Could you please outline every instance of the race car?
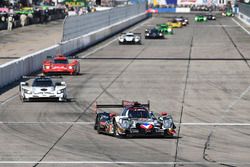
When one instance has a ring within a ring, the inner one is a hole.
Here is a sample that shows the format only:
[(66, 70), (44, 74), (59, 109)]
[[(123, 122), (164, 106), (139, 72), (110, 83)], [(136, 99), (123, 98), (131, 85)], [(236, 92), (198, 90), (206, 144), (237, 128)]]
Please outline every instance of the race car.
[(232, 10), (233, 9), (226, 9), (226, 10), (222, 12), (222, 16), (226, 16), (230, 17), (234, 16), (234, 14)]
[(154, 113), (149, 109), (150, 106), (149, 101), (147, 104), (143, 104), (136, 102), (122, 101), (122, 105), (115, 105), (111, 104), (101, 105), (96, 104), (96, 108), (122, 108), (121, 114), (117, 117), (116, 113), (105, 112), (97, 112), (94, 127), (98, 134), (102, 133), (112, 135), (116, 137), (123, 137), (144, 136), (155, 136), (172, 137), (176, 134), (175, 129), (176, 127), (173, 120), (172, 116), (164, 112), (157, 118)]
[(216, 20), (216, 16), (211, 14), (208, 14), (204, 16), (208, 17), (207, 18), (207, 20)]
[(188, 18), (185, 18), (182, 16), (178, 17), (175, 17), (174, 19), (179, 22), (181, 22), (183, 26), (185, 26), (190, 23), (189, 22)]
[(141, 44), (141, 33), (136, 33), (128, 32), (127, 33), (123, 33), (119, 36), (118, 40), (120, 45), (121, 44)]
[[(28, 85), (30, 84), (26, 82), (21, 82), (19, 88), (20, 94), (20, 98), (22, 102), (33, 100), (53, 100), (66, 101), (67, 99), (66, 87), (66, 83), (64, 82), (56, 82), (54, 83), (51, 78), (52, 77), (42, 76), (37, 76), (39, 77), (35, 77), (33, 81), (32, 85)], [(23, 77), (26, 78), (32, 78), (34, 77)]]
[(155, 28), (151, 29), (146, 29), (145, 32), (145, 39), (151, 39), (149, 38), (154, 39), (163, 39), (164, 38), (164, 34), (162, 32)]
[(75, 74), (75, 75), (80, 73), (80, 65), (79, 61), (75, 60), (71, 62), (69, 62), (68, 58), (66, 56), (62, 55), (58, 55), (53, 58), (46, 59), (43, 63), (43, 72), (45, 75), (48, 74), (68, 74), (72, 75)]
[(207, 17), (204, 15), (196, 15), (195, 17), (195, 21), (198, 22), (206, 22), (207, 21)]
[(181, 28), (182, 26), (182, 22), (178, 21), (174, 19), (173, 20), (166, 23), (167, 25), (172, 27), (173, 28)]
[(173, 28), (165, 24), (157, 24), (156, 26), (156, 30), (157, 29), (161, 32), (165, 34), (170, 34), (171, 36), (174, 32), (173, 33)]

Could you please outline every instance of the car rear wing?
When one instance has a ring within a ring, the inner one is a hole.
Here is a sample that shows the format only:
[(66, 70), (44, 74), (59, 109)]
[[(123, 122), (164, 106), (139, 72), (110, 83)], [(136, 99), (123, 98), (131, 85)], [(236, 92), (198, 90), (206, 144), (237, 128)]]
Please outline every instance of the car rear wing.
[(128, 101), (124, 100), (123, 99), (122, 104), (97, 104), (97, 102), (95, 102), (94, 107), (94, 111), (97, 112), (97, 109), (100, 108), (123, 108), (129, 106), (142, 106), (148, 108), (149, 111), (150, 109), (150, 102), (148, 99), (148, 103), (144, 104), (140, 103), (136, 101)]
[[(132, 33), (135, 35), (141, 36), (142, 33)], [(126, 35), (128, 33), (126, 32), (122, 32), (121, 35)]]

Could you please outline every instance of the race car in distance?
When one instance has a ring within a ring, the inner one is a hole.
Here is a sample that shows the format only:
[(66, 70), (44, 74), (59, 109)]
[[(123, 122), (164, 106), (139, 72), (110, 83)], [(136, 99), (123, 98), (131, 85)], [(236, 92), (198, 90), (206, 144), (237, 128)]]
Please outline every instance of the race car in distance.
[(174, 19), (173, 20), (166, 23), (167, 25), (172, 27), (173, 28), (181, 28), (182, 26), (182, 22), (178, 21)]
[(128, 33), (123, 33), (119, 36), (118, 41), (119, 39), (119, 44), (141, 44), (141, 33), (137, 33), (127, 32)]
[(174, 32), (173, 33), (173, 28), (169, 26), (166, 24), (158, 24), (156, 25), (156, 29), (157, 29), (161, 32), (165, 34), (170, 34), (171, 36)]
[(195, 21), (198, 22), (206, 22), (207, 21), (207, 17), (204, 15), (196, 15), (195, 17)]
[(232, 9), (226, 9), (223, 13), (222, 11), (222, 16), (226, 16), (230, 17), (234, 16)]
[(41, 99), (53, 100), (66, 101), (67, 96), (66, 89), (66, 83), (64, 82), (58, 82), (54, 83), (50, 77), (44, 76), (39, 76), (34, 78), (32, 85), (28, 85), (30, 84), (26, 82), (21, 82), (19, 88), (20, 94), (20, 98), (23, 102), (33, 100), (43, 100)]
[(179, 22), (181, 22), (183, 26), (185, 26), (190, 23), (189, 22), (188, 18), (185, 18), (182, 16), (178, 17), (175, 17), (174, 19)]
[(69, 62), (68, 58), (66, 56), (62, 55), (58, 55), (54, 57), (55, 58), (45, 60), (43, 63), (43, 73), (46, 74), (69, 74), (71, 75), (75, 74), (79, 74), (80, 72), (80, 65), (79, 61), (75, 60), (71, 62)]
[(146, 29), (145, 32), (145, 39), (150, 39), (148, 38), (155, 39), (163, 39), (164, 38), (164, 34), (162, 32), (155, 28), (151, 29)]
[(204, 16), (208, 17), (207, 18), (207, 20), (216, 20), (216, 16), (211, 14), (208, 14)]
[(106, 105), (96, 105), (96, 108), (122, 108), (121, 115), (117, 117), (115, 113), (103, 112), (97, 113), (95, 121), (94, 128), (99, 133), (103, 133), (112, 135), (116, 137), (123, 137), (130, 136), (128, 137), (139, 136), (155, 136), (172, 137), (176, 134), (175, 130), (176, 126), (174, 124), (172, 116), (164, 112), (158, 117), (155, 116), (154, 113), (149, 111), (150, 106), (149, 102), (146, 104), (142, 104), (135, 102), (123, 101), (121, 105), (114, 105), (110, 104)]

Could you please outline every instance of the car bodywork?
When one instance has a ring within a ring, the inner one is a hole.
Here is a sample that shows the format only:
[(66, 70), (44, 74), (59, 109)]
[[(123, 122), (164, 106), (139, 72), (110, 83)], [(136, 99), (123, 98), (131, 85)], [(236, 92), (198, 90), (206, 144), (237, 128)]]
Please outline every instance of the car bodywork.
[(46, 74), (71, 74), (71, 75), (75, 74), (79, 74), (80, 72), (80, 65), (79, 61), (75, 60), (71, 62), (69, 62), (68, 58), (66, 56), (62, 55), (58, 55), (54, 57), (55, 58), (45, 60), (43, 63), (43, 73)]
[(121, 34), (118, 38), (119, 44), (141, 44), (141, 33), (136, 33), (129, 32), (125, 33), (121, 33)]
[(176, 133), (174, 129), (176, 128), (174, 124), (173, 119), (171, 115), (167, 115), (167, 113), (163, 113), (158, 117), (155, 116), (153, 112), (149, 112), (149, 108), (150, 106), (149, 102), (146, 104), (141, 104), (137, 102), (133, 102), (123, 101), (121, 105), (96, 105), (96, 108), (123, 108), (119, 117), (114, 113), (107, 112), (103, 112), (97, 113), (95, 121), (94, 128), (99, 133), (103, 133), (112, 135), (116, 137), (137, 136), (154, 136), (173, 137)]
[(155, 28), (151, 29), (146, 29), (145, 32), (145, 39), (163, 39), (164, 38), (164, 34), (159, 30)]
[(20, 98), (22, 101), (39, 100), (45, 99), (50, 100), (50, 99), (62, 101), (66, 101), (67, 96), (66, 89), (66, 83), (64, 82), (58, 82), (54, 83), (50, 77), (43, 76), (39, 76), (34, 78), (32, 85), (30, 85), (26, 82), (21, 82), (19, 88), (20, 94)]
[(173, 20), (166, 23), (168, 25), (174, 28), (181, 28), (182, 26), (182, 22), (178, 21), (174, 19)]
[(189, 22), (188, 18), (185, 18), (182, 16), (178, 17), (175, 17), (174, 19), (179, 22), (181, 22), (183, 26), (185, 26), (190, 23)]
[(208, 14), (206, 15), (207, 19), (208, 20), (216, 20), (216, 16), (212, 14)]
[(196, 15), (195, 17), (195, 21), (198, 22), (206, 22), (207, 21), (207, 17), (204, 15)]
[(230, 17), (234, 16), (234, 14), (232, 10), (230, 9), (225, 10), (223, 13), (222, 11), (222, 16), (226, 16)]
[(170, 34), (171, 36), (174, 32), (173, 33), (173, 28), (169, 26), (166, 24), (157, 24), (156, 29), (157, 29), (161, 32), (165, 34)]

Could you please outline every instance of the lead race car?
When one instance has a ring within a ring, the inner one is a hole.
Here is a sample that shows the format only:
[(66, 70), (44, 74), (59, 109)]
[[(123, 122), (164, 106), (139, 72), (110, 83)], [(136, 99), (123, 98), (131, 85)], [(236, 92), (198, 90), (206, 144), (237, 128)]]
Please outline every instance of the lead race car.
[[(20, 94), (20, 98), (23, 102), (33, 100), (39, 100), (43, 99), (50, 100), (50, 99), (62, 101), (66, 101), (67, 99), (66, 87), (67, 87), (65, 82), (56, 82), (54, 83), (51, 78), (52, 77), (41, 76), (39, 76), (34, 78), (32, 85), (28, 85), (30, 84), (26, 82), (21, 82), (19, 88)], [(31, 77), (23, 77), (26, 78), (33, 78)]]
[(101, 108), (122, 108), (121, 114), (118, 117), (115, 113), (105, 112), (106, 111), (97, 113), (95, 121), (94, 128), (99, 133), (103, 133), (112, 135), (116, 137), (136, 136), (140, 135), (145, 136), (155, 136), (172, 137), (176, 134), (175, 129), (176, 127), (173, 120), (172, 116), (164, 112), (157, 118), (151, 110), (150, 112), (150, 103), (145, 104), (141, 104), (137, 102), (122, 101), (122, 105), (116, 105), (111, 104), (101, 105), (96, 104), (96, 109)]
[(43, 64), (43, 73), (46, 74), (68, 74), (72, 75), (75, 74), (79, 74), (80, 72), (80, 65), (79, 61), (75, 60), (71, 62), (70, 63), (67, 57), (63, 55), (58, 55), (53, 58), (50, 58), (44, 61)]
[(119, 44), (141, 44), (141, 33), (136, 33), (128, 32), (126, 33), (121, 33), (121, 34), (118, 39), (119, 40)]

